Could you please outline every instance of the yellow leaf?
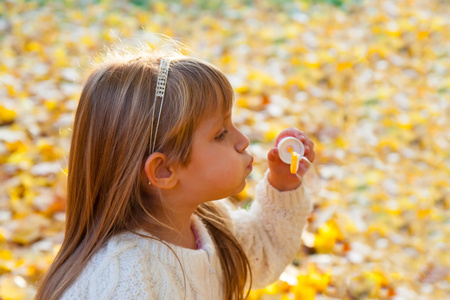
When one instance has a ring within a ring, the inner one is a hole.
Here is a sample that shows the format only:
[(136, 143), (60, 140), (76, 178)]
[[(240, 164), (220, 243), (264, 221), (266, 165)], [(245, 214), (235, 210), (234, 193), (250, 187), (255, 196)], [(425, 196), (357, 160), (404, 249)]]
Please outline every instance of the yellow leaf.
[(16, 118), (17, 114), (14, 110), (6, 108), (5, 106), (1, 105), (0, 106), (0, 124), (3, 123), (8, 123), (12, 122)]
[(23, 142), (19, 140), (19, 141), (10, 142), (6, 142), (5, 144), (9, 152), (18, 152), (22, 153), (26, 152), (28, 148), (27, 147)]
[(245, 200), (249, 198), (248, 188), (246, 187), (245, 189), (235, 196), (234, 197), (238, 199), (240, 201)]
[(346, 145), (346, 141), (344, 137), (337, 137), (335, 140), (335, 141), (337, 148), (344, 148)]
[(246, 85), (241, 85), (243, 86), (238, 87), (235, 89), (237, 93), (241, 94), (245, 94), (249, 92), (250, 90), (248, 86)]
[(313, 287), (309, 286), (304, 286), (299, 284), (299, 285), (294, 288), (293, 291), (296, 300), (313, 300), (315, 299), (316, 291)]
[(279, 288), (275, 282), (274, 284), (272, 284), (268, 286), (263, 289), (263, 292), (270, 295), (274, 295), (279, 293)]
[(386, 235), (389, 231), (389, 227), (388, 229), (386, 225), (381, 225), (383, 224), (375, 223), (377, 224), (373, 224), (369, 225), (367, 232), (369, 234), (375, 232), (381, 235), (382, 236), (386, 236)]
[(6, 250), (1, 250), (0, 253), (0, 259), (7, 260), (11, 260), (12, 258), (12, 253), (10, 251)]
[(388, 147), (392, 149), (393, 151), (397, 151), (401, 145), (399, 140), (393, 137), (384, 137), (382, 138), (381, 138), (377, 146), (379, 150), (383, 149), (384, 147)]
[(305, 80), (300, 76), (302, 75), (296, 75), (298, 76), (293, 76), (289, 78), (287, 82), (287, 86), (297, 86), (301, 89), (304, 89), (306, 86), (306, 80)]
[(422, 40), (428, 37), (429, 36), (429, 32), (427, 31), (419, 31), (417, 34), (417, 38), (420, 40)]
[(68, 65), (68, 61), (67, 52), (65, 48), (61, 46), (58, 46), (54, 51), (54, 56), (56, 63), (57, 66), (59, 67), (63, 67)]
[(28, 42), (25, 46), (25, 50), (31, 52), (36, 52), (43, 53), (43, 49), (41, 45), (41, 44), (38, 43), (34, 41), (30, 41), (32, 42)]
[(16, 96), (17, 93), (15, 87), (12, 85), (6, 85), (6, 86), (8, 90), (8, 94), (13, 97)]
[(236, 101), (236, 105), (239, 107), (245, 108), (249, 108), (249, 104), (248, 103), (247, 98), (243, 97), (238, 97)]
[(320, 253), (328, 253), (332, 251), (335, 244), (338, 240), (343, 240), (342, 233), (337, 225), (334, 220), (330, 220), (324, 224), (318, 229), (318, 233), (316, 234), (314, 244), (314, 248)]
[(57, 107), (57, 102), (54, 100), (46, 100), (44, 103), (44, 104), (47, 108), (50, 111), (54, 111)]
[(273, 77), (268, 74), (258, 71), (252, 70), (254, 71), (250, 71), (250, 73), (248, 77), (251, 83), (252, 82), (260, 82), (264, 87), (275, 86), (277, 85)]
[(346, 69), (352, 68), (353, 64), (350, 62), (341, 62), (337, 64), (337, 69), (338, 71), (342, 71)]
[(423, 217), (430, 215), (431, 211), (431, 209), (429, 208), (427, 209), (422, 209), (418, 210), (417, 215), (419, 219), (421, 218), (425, 218)]
[(403, 278), (403, 274), (400, 272), (394, 272), (390, 274), (390, 277), (394, 280), (402, 280)]
[(42, 139), (38, 141), (37, 146), (42, 156), (44, 161), (49, 161), (56, 160), (62, 157), (63, 154), (61, 149), (57, 148), (57, 147), (50, 144), (49, 144), (46, 140)]
[(394, 216), (398, 216), (401, 215), (402, 211), (399, 209), (387, 208), (386, 211), (389, 214)]
[(3, 230), (1, 226), (0, 228), (0, 243), (4, 242), (5, 241), (6, 241), (4, 234), (6, 234), (2, 232)]
[(291, 300), (294, 298), (290, 298), (287, 294), (283, 294), (280, 300)]
[(371, 278), (376, 281), (379, 287), (388, 285), (389, 284), (388, 280), (384, 274), (380, 271), (375, 271), (369, 273), (368, 277)]
[(284, 128), (284, 126), (279, 125), (281, 124), (272, 123), (270, 124), (270, 128), (269, 130), (265, 132), (265, 140), (268, 141), (274, 141), (275, 139), (278, 135)]
[(251, 290), (248, 297), (247, 296), (246, 300), (257, 300), (261, 299), (261, 295), (263, 294), (262, 290)]
[(306, 66), (307, 66), (314, 69), (320, 68), (321, 64), (317, 55), (313, 54), (308, 54), (305, 59), (304, 61)]
[(330, 281), (330, 273), (324, 273), (317, 269), (314, 265), (315, 264), (309, 264), (308, 267), (308, 275), (307, 273), (308, 281), (309, 285), (315, 287), (316, 291), (323, 292), (327, 287)]
[(226, 54), (222, 56), (221, 59), (221, 63), (225, 65), (228, 64), (233, 61), (233, 59), (232, 55)]
[(24, 193), (24, 189), (22, 185), (21, 185), (11, 188), (8, 189), (7, 192), (11, 202), (13, 203), (17, 203), (19, 200), (23, 198)]
[(85, 34), (87, 35), (83, 35), (80, 40), (81, 43), (89, 47), (93, 47), (94, 46), (94, 42), (93, 38), (89, 35)]

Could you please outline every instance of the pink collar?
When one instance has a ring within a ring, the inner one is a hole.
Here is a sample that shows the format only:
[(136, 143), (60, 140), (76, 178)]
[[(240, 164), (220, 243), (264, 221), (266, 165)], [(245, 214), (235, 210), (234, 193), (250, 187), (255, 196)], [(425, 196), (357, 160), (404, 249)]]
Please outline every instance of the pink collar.
[(197, 250), (201, 248), (201, 242), (199, 238), (198, 239), (198, 235), (193, 225), (191, 225), (191, 229), (193, 232), (196, 239)]

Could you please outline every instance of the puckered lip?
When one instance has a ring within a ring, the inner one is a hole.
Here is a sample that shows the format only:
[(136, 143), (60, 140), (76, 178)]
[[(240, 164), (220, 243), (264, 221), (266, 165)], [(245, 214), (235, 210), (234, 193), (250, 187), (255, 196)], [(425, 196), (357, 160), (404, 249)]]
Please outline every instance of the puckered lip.
[(247, 167), (248, 169), (252, 169), (253, 168), (252, 165), (254, 158), (253, 157), (249, 157), (251, 158), (250, 162)]

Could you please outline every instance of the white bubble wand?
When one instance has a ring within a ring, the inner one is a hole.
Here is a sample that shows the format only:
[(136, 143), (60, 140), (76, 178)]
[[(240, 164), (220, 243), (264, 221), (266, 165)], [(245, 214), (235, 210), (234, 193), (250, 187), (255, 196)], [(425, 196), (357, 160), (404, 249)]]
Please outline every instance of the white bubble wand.
[[(279, 152), (279, 156), (282, 161), (287, 164), (290, 164), (290, 170), (291, 174), (295, 174), (303, 183), (307, 194), (312, 195), (316, 195), (320, 192), (321, 188), (321, 184), (320, 179), (312, 163), (304, 156), (305, 150), (303, 143), (299, 140), (293, 137), (285, 137), (278, 143), (277, 147)], [(307, 164), (307, 170), (302, 176), (298, 174), (298, 172), (300, 165), (300, 160)]]

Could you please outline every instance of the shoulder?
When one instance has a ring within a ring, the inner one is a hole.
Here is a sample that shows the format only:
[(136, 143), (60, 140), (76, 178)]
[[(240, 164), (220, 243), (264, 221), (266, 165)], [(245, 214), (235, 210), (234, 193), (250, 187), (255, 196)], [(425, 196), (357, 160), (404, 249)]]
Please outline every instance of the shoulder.
[[(157, 286), (163, 275), (157, 274), (164, 271), (163, 264), (158, 256), (150, 251), (151, 243), (149, 239), (130, 233), (121, 233), (110, 238), (106, 244), (96, 253), (92, 257), (80, 275), (71, 287), (66, 291), (65, 296), (75, 295), (75, 298), (96, 299), (119, 299), (125, 297), (137, 299), (147, 298), (151, 298), (148, 292), (152, 290), (152, 286)], [(74, 297), (63, 297), (63, 299), (70, 299)]]

